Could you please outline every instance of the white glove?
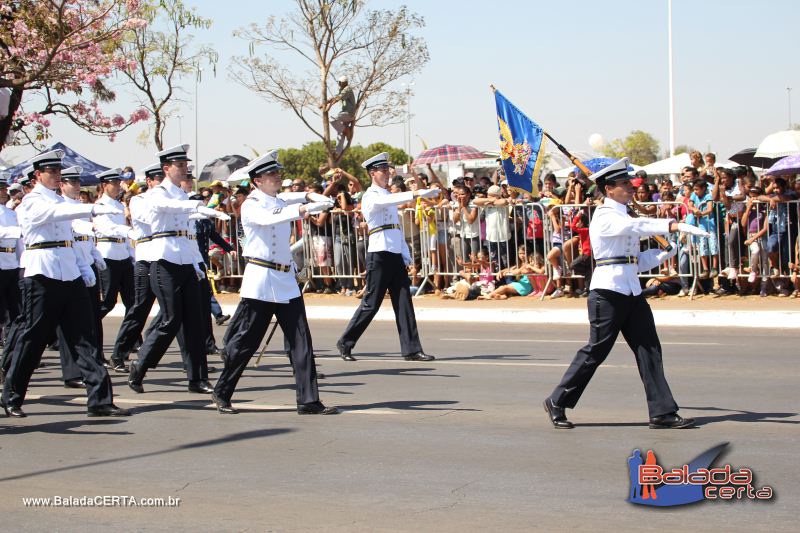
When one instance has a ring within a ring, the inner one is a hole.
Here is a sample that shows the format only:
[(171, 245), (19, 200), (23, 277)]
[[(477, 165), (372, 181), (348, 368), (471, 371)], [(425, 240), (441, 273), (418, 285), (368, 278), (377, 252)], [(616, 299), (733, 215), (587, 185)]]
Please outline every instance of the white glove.
[(90, 266), (86, 265), (80, 265), (79, 269), (82, 278), (87, 288), (88, 287), (93, 287), (96, 283), (96, 278)]
[(103, 258), (99, 256), (96, 256), (94, 262), (95, 264), (98, 269), (99, 270), (104, 271), (107, 269), (107, 265)]
[(2, 228), (2, 238), (17, 239), (21, 238), (22, 234), (21, 227), (17, 226), (8, 226)]
[(678, 231), (692, 235), (703, 237), (709, 237), (710, 233), (706, 231), (701, 228), (694, 226), (690, 224), (682, 223), (678, 223)]
[(440, 189), (434, 189), (421, 189), (417, 191), (418, 196), (424, 198), (437, 198), (440, 193)]
[(92, 216), (103, 215), (111, 215), (122, 214), (123, 211), (115, 207), (102, 204), (94, 204), (92, 211)]
[(412, 259), (410, 251), (408, 246), (405, 240), (403, 240), (401, 246), (401, 255), (404, 263), (407, 267), (412, 265)]
[(309, 202), (322, 202), (334, 204), (334, 200), (331, 198), (318, 193), (310, 192), (306, 194)]
[(198, 281), (202, 281), (206, 276), (202, 269), (197, 265), (194, 265), (195, 269), (195, 271)]
[(226, 221), (230, 221), (230, 216), (223, 212), (201, 205), (196, 208), (197, 212), (208, 217), (212, 217), (221, 220)]
[(329, 209), (333, 206), (333, 202), (313, 202), (305, 204), (305, 209), (307, 213), (312, 214), (320, 213)]

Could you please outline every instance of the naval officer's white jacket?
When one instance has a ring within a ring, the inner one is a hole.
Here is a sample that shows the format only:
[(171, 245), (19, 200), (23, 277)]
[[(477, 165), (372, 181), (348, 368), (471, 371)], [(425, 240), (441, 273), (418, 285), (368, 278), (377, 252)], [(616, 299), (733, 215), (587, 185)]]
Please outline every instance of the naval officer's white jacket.
[(94, 217), (95, 233), (97, 238), (103, 238), (124, 239), (123, 243), (109, 242), (97, 242), (97, 248), (104, 259), (121, 260), (130, 259), (133, 255), (133, 251), (128, 239), (128, 235), (130, 228), (126, 222), (126, 218), (124, 213), (125, 207), (122, 203), (104, 194), (96, 201), (96, 203), (110, 206), (119, 209), (121, 213), (110, 215), (105, 214)]
[[(396, 206), (414, 200), (413, 191), (401, 193), (391, 193), (387, 190), (372, 184), (364, 193), (361, 200), (361, 210), (369, 230), (387, 225), (400, 225), (399, 213)], [(401, 254), (407, 246), (402, 233), (401, 229), (388, 229), (369, 234), (368, 252), (386, 251)]]
[(677, 248), (674, 244), (671, 252), (655, 249), (640, 252), (640, 237), (670, 234), (669, 227), (673, 219), (633, 218), (628, 215), (626, 206), (606, 197), (604, 203), (595, 210), (589, 228), (590, 239), (594, 260), (607, 258), (633, 256), (638, 258), (638, 264), (621, 264), (597, 266), (593, 272), (590, 289), (607, 289), (626, 295), (639, 295), (642, 291), (637, 273), (654, 268), (677, 253)]
[(184, 265), (196, 265), (196, 243), (188, 238), (189, 222), (189, 216), (197, 211), (197, 207), (203, 203), (198, 200), (189, 200), (187, 194), (179, 187), (175, 185), (167, 177), (162, 183), (151, 190), (147, 198), (147, 203), (152, 213), (150, 225), (154, 235), (160, 232), (173, 231), (186, 232), (187, 236), (162, 238), (155, 238), (151, 241), (153, 253), (157, 260), (162, 259), (175, 264)]
[[(75, 239), (73, 243), (73, 247), (75, 251), (79, 266), (90, 266), (97, 261), (97, 258), (104, 259), (98, 250), (94, 242), (95, 236), (93, 223), (86, 219), (74, 219), (71, 223), (74, 236), (83, 238), (80, 240)], [(64, 199), (67, 204), (81, 204), (80, 201), (64, 196)]]
[(287, 303), (300, 295), (290, 248), (292, 222), (301, 218), (299, 211), (300, 204), (306, 202), (306, 192), (280, 193), (276, 197), (270, 196), (257, 189), (253, 190), (241, 206), (241, 220), (245, 236), (243, 256), (267, 261), (292, 267), (287, 273), (250, 263), (246, 265), (240, 292), (241, 297), (255, 299), (268, 302)]
[[(71, 220), (77, 218), (90, 218), (94, 205), (81, 203), (73, 204), (67, 202), (53, 191), (38, 183), (33, 190), (25, 196), (16, 211), (22, 230), (24, 243), (28, 245), (42, 242), (61, 241), (73, 241)], [(29, 277), (40, 275), (56, 280), (71, 281), (81, 276), (75, 251), (71, 246), (34, 250), (24, 250), (21, 259), (21, 266), (24, 270), (24, 276)]]
[(0, 252), (0, 270), (10, 270), (19, 268), (19, 260), (21, 256), (23, 248), (23, 242), (21, 236), (21, 231), (15, 211), (10, 209), (3, 205), (0, 205), (0, 248), (12, 249), (15, 251), (9, 252)]
[(131, 197), (129, 204), (129, 209), (131, 216), (131, 221), (132, 229), (130, 236), (135, 242), (134, 252), (136, 261), (142, 261), (151, 262), (160, 259), (156, 250), (154, 250), (152, 241), (148, 240), (142, 242), (141, 240), (150, 237), (153, 232), (150, 224), (153, 217), (153, 211), (149, 208), (147, 200), (152, 190), (148, 190), (143, 193)]

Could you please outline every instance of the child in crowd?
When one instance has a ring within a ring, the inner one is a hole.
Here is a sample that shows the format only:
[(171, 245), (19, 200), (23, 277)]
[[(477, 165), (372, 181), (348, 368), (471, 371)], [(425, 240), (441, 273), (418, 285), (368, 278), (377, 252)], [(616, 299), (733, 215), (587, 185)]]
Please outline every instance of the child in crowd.
[(703, 279), (716, 278), (718, 274), (718, 256), (719, 250), (718, 246), (716, 222), (713, 214), (714, 204), (711, 194), (708, 190), (708, 183), (703, 179), (696, 179), (692, 185), (692, 194), (689, 201), (689, 209), (693, 216), (695, 224), (709, 233), (710, 237), (695, 237), (695, 243), (698, 247), (702, 268), (698, 278)]
[(766, 215), (766, 204), (754, 202), (763, 191), (757, 187), (750, 187), (744, 213), (740, 219), (743, 226), (744, 232), (747, 236), (744, 242), (745, 247), (749, 250), (749, 256), (750, 272), (747, 280), (750, 285), (755, 283), (757, 276), (761, 276), (760, 296), (766, 297), (767, 291), (768, 256), (763, 237), (768, 233), (768, 223)]
[(533, 292), (533, 287), (529, 278), (529, 274), (542, 274), (544, 270), (543, 265), (538, 267), (528, 260), (528, 251), (526, 245), (520, 245), (518, 249), (517, 262), (517, 266), (504, 269), (497, 274), (498, 279), (504, 276), (515, 276), (517, 280), (497, 288), (488, 295), (479, 297), (481, 299), (504, 299), (515, 296), (527, 296)]

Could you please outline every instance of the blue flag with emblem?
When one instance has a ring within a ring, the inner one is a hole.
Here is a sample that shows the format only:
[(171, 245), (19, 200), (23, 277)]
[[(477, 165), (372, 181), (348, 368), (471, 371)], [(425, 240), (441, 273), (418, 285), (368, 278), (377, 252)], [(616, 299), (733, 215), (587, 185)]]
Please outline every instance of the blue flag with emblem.
[(545, 135), (542, 128), (518, 109), (496, 89), (495, 94), (500, 145), (500, 153), (501, 161), (509, 186), (536, 195), (538, 194), (538, 177), (544, 157), (545, 149)]

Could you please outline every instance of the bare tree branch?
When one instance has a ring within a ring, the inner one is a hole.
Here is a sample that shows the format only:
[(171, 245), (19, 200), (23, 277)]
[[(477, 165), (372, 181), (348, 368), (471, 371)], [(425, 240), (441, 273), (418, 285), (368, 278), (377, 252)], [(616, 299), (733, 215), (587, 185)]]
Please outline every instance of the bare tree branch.
[[(330, 109), (337, 95), (331, 94), (330, 87), (336, 87), (333, 79), (345, 75), (356, 93), (355, 127), (383, 126), (401, 121), (408, 93), (394, 88), (399, 80), (420, 70), (430, 60), (425, 40), (412, 33), (425, 25), (423, 18), (402, 6), (396, 10), (366, 10), (364, 0), (296, 0), (297, 9), (281, 20), (270, 17), (263, 26), (252, 25), (234, 33), (249, 43), (250, 55), (234, 57), (229, 74), (233, 80), (261, 95), (265, 100), (277, 103), (293, 112), (314, 135), (321, 139), (326, 147), (329, 164), (334, 165), (342, 156), (335, 153), (331, 142)], [(297, 67), (298, 62), (314, 65), (314, 72), (302, 72)], [(258, 48), (266, 48), (266, 54), (256, 55)]]

